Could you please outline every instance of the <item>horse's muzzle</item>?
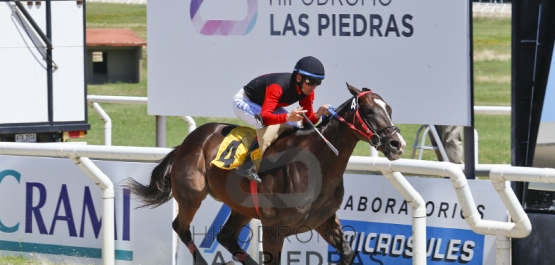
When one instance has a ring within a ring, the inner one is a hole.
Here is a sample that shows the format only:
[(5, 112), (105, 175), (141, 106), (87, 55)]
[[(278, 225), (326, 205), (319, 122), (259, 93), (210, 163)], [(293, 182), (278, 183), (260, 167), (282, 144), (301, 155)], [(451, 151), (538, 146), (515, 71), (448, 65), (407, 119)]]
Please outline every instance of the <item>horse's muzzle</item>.
[(384, 155), (391, 161), (400, 159), (403, 152), (406, 144), (402, 138), (400, 140), (394, 139), (392, 139), (385, 144), (384, 147)]

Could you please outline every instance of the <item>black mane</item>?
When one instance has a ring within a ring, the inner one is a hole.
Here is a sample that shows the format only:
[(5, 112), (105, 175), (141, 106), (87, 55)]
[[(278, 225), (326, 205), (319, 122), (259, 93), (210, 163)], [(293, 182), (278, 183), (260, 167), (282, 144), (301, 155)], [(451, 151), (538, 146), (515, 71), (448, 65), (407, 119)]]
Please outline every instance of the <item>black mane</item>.
[[(352, 99), (353, 98), (350, 98), (347, 100), (336, 108), (335, 107), (335, 112), (338, 113), (342, 111), (345, 107), (346, 106), (348, 106)], [(319, 128), (323, 128), (335, 117), (333, 117), (330, 112), (330, 116), (328, 116), (328, 118), (319, 123), (316, 127)]]
[[(330, 115), (315, 126), (313, 126), (309, 123), (305, 122), (302, 127), (294, 127), (294, 129), (282, 133), (279, 137), (280, 138), (296, 133), (298, 135), (305, 135), (309, 134), (315, 130), (315, 128), (324, 129), (330, 122), (330, 121), (335, 118), (331, 115)], [(352, 101), (353, 97), (351, 97), (336, 108), (335, 107), (335, 112), (339, 113), (339, 112), (343, 111), (344, 108), (349, 106), (351, 101)]]

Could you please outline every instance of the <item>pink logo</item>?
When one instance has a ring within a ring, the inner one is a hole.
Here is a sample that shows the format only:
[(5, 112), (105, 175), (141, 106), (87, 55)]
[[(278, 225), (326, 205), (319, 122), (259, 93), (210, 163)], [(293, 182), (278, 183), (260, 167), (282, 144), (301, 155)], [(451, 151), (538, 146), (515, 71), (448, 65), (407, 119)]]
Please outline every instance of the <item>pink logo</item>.
[(200, 34), (213, 36), (218, 35), (245, 35), (249, 33), (255, 25), (257, 17), (257, 0), (247, 0), (247, 7), (248, 9), (246, 17), (242, 20), (206, 20), (202, 18), (200, 13), (198, 11), (205, 0), (191, 0), (190, 9), (190, 14), (191, 20), (194, 26)]

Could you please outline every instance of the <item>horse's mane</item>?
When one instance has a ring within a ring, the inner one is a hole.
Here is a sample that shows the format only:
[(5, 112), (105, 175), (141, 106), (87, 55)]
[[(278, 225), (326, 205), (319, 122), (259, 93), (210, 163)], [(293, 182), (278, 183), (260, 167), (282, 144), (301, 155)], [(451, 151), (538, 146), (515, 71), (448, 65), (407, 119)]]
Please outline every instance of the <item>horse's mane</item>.
[[(287, 131), (281, 134), (279, 137), (280, 138), (288, 136), (292, 134), (302, 135), (306, 135), (309, 134), (315, 130), (315, 128), (323, 128), (328, 125), (333, 118), (333, 117), (330, 116), (315, 126), (313, 126), (306, 124), (302, 127), (296, 127), (294, 128), (296, 129)], [(351, 100), (352, 98), (346, 101), (336, 108), (336, 112), (340, 112)]]
[(308, 124), (304, 124), (303, 127), (298, 128), (297, 133), (299, 135), (304, 135), (308, 134), (314, 130), (314, 127), (312, 125)]
[[(350, 105), (351, 100), (352, 102), (353, 97), (352, 97), (348, 99), (336, 108), (335, 109), (336, 113), (338, 113), (342, 112), (345, 107)], [(316, 127), (321, 128), (323, 128), (329, 124), (329, 122), (334, 118), (330, 116), (331, 117), (329, 117), (317, 125)], [(380, 99), (383, 99), (378, 94), (374, 93), (372, 93)], [(367, 88), (363, 88), (362, 91), (369, 91), (371, 90)]]
[[(294, 130), (290, 130), (283, 133), (278, 137), (280, 138), (285, 137), (292, 134), (302, 135), (306, 135), (309, 134), (315, 130), (315, 128), (325, 128), (330, 122), (333, 118), (332, 115), (315, 126), (307, 125), (306, 124), (302, 127), (295, 127), (295, 129)], [(340, 112), (346, 106), (351, 102), (352, 98), (350, 98), (336, 108), (336, 112)]]
[[(329, 124), (329, 123), (333, 118), (334, 117), (330, 116), (328, 118), (319, 123), (316, 127), (321, 128), (323, 128)], [(338, 113), (353, 99), (351, 98), (350, 98), (336, 108), (335, 109), (336, 112)]]
[[(309, 134), (315, 130), (315, 128), (314, 126), (305, 124), (303, 127), (294, 127), (294, 129), (292, 130), (288, 130), (282, 133), (278, 138), (281, 138), (286, 137), (293, 134), (300, 136), (308, 135)], [(319, 127), (320, 125), (316, 126)]]

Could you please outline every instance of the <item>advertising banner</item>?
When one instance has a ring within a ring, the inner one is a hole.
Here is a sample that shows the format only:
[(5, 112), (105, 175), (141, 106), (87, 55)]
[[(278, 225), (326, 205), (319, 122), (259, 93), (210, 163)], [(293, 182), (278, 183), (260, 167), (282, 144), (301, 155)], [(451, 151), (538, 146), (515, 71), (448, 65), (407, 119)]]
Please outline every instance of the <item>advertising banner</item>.
[(395, 122), (409, 124), (433, 124), (470, 125), (471, 103), (469, 1), (425, 0), (418, 1), (402, 0), (258, 0), (166, 0), (150, 2), (147, 7), (148, 29), (148, 111), (149, 115), (228, 117), (234, 117), (231, 107), (233, 96), (252, 79), (260, 75), (275, 72), (292, 72), (295, 64), (300, 58), (310, 55), (322, 60), (326, 71), (326, 76), (321, 86), (316, 89), (316, 105), (328, 104), (339, 106), (351, 96), (346, 87), (346, 82), (360, 89), (366, 87), (381, 95), (393, 107)]
[[(100, 192), (94, 183), (68, 158), (49, 158), (1, 156), (0, 165), (0, 255), (31, 255), (35, 258), (74, 264), (101, 264), (101, 240), (102, 214)], [(345, 195), (337, 213), (349, 244), (356, 252), (354, 264), (412, 264), (412, 210), (410, 206), (384, 177), (378, 175), (344, 174)], [(154, 209), (135, 209), (139, 204), (130, 196), (129, 191), (119, 186), (125, 178), (132, 177), (143, 183), (147, 183), (154, 164), (106, 161), (93, 161), (115, 183), (115, 232), (116, 264), (173, 264), (173, 258), (177, 257), (177, 264), (192, 265), (192, 258), (186, 246), (175, 238), (171, 226), (175, 208), (173, 201)], [(495, 264), (495, 237), (477, 234), (470, 230), (462, 216), (461, 207), (450, 180), (441, 178), (407, 177), (412, 186), (421, 194), (426, 203), (427, 264)], [(194, 241), (209, 264), (218, 264), (232, 261), (231, 255), (216, 241), (216, 236), (229, 216), (231, 209), (208, 196), (195, 216), (191, 228)], [(338, 252), (327, 244), (317, 232), (312, 231), (290, 236), (281, 235), (285, 243), (281, 258), (287, 264), (337, 264), (341, 258)], [(507, 221), (506, 209), (489, 181), (469, 180), (469, 184), (478, 212), (484, 220)], [(254, 233), (265, 229), (256, 223), (252, 228), (249, 224), (236, 236), (241, 246), (245, 250), (262, 243)], [(260, 252), (254, 259), (261, 261), (262, 256)]]
[[(350, 245), (357, 252), (353, 264), (412, 264), (412, 209), (384, 176), (375, 175), (344, 174), (345, 195), (340, 208), (337, 213)], [(407, 177), (412, 186), (419, 192), (426, 202), (427, 264), (495, 264), (495, 237), (478, 234), (472, 231), (462, 216), (461, 208), (450, 180), (441, 178)], [(228, 207), (208, 198), (197, 213), (192, 225), (194, 241), (209, 264), (221, 264), (232, 260), (231, 255), (216, 241), (216, 235), (224, 224), (230, 212)], [(325, 242), (317, 232), (311, 231), (285, 238), (281, 259), (284, 264), (314, 265), (329, 264), (337, 264), (340, 259), (339, 253)], [(490, 181), (468, 180), (479, 213), (484, 220), (507, 221), (506, 210)], [(260, 244), (262, 240), (252, 240), (256, 228), (247, 225), (238, 236), (238, 241), (245, 250), (255, 244)], [(191, 264), (192, 257), (184, 244), (178, 244), (178, 264)], [(260, 253), (254, 260), (262, 261)], [(263, 227), (258, 227), (259, 231), (264, 231)]]
[[(101, 191), (89, 177), (68, 158), (55, 158), (0, 156), (0, 255), (24, 255), (39, 259), (70, 264), (102, 264), (102, 237), (101, 230), (103, 223)], [(117, 162), (113, 161), (92, 161), (114, 182), (115, 196), (115, 254), (116, 264), (172, 264), (174, 251), (172, 223), (174, 210), (173, 200), (155, 209), (142, 208), (134, 209), (140, 205), (130, 195), (130, 191), (120, 186), (125, 178), (131, 177), (144, 184), (148, 182), (154, 163)]]

